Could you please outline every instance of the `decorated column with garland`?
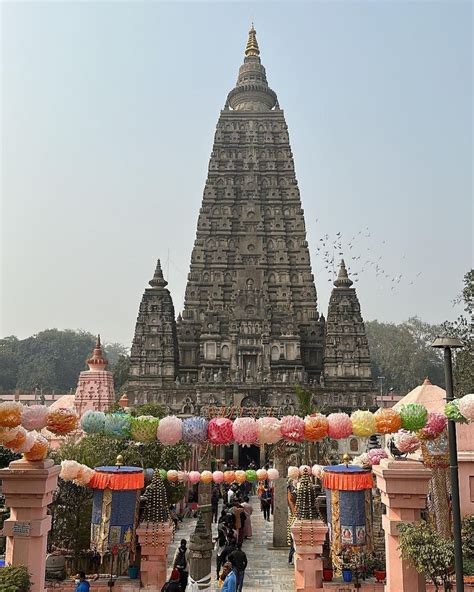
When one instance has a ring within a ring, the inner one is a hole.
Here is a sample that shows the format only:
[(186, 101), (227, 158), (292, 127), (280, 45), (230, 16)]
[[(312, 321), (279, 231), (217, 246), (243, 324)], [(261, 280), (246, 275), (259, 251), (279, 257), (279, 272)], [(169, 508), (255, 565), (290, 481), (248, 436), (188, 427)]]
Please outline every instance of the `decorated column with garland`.
[(145, 590), (161, 590), (167, 580), (167, 551), (173, 535), (173, 529), (171, 524), (165, 487), (158, 470), (156, 470), (151, 483), (147, 488), (144, 495), (146, 499), (142, 521), (136, 531), (141, 547), (141, 581)]
[(295, 552), (295, 592), (323, 592), (322, 580), (323, 562), (322, 558), (323, 546), (328, 528), (320, 518), (316, 505), (316, 497), (314, 487), (310, 481), (308, 473), (305, 469), (300, 480), (298, 488), (296, 504), (296, 519), (291, 528), (291, 534), (294, 540)]

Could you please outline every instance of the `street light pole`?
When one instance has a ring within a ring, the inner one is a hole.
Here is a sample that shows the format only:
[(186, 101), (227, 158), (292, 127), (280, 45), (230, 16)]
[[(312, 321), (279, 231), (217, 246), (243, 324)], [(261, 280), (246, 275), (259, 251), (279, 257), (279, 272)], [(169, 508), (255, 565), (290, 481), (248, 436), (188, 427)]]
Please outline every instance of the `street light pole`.
[[(456, 431), (455, 422), (448, 418), (448, 433), (451, 487), (452, 503), (454, 545), (455, 559), (456, 592), (464, 592), (463, 567), (460, 504)], [(446, 337), (439, 337), (433, 342), (432, 347), (444, 350), (444, 363), (446, 390), (446, 399), (448, 402), (454, 400), (452, 362), (451, 349), (462, 348), (464, 344), (458, 339)]]

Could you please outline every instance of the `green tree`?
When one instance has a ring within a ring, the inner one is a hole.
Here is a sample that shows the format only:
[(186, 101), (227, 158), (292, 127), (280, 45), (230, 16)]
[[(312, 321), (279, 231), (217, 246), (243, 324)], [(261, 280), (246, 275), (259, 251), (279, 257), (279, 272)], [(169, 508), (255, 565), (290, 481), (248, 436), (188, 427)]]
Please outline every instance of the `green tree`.
[(460, 339), (464, 343), (464, 348), (459, 350), (455, 350), (453, 367), (455, 395), (459, 397), (474, 391), (474, 365), (472, 361), (474, 357), (474, 333), (473, 329), (474, 307), (474, 270), (471, 270), (464, 275), (464, 287), (461, 295), (456, 299), (455, 303), (463, 303), (465, 315), (461, 315), (453, 322), (446, 321), (443, 325), (441, 333)]
[(426, 522), (416, 522), (418, 523), (401, 524), (399, 528), (400, 534), (400, 549), (402, 558), (412, 563), (418, 573), (424, 574), (426, 578), (432, 581), (437, 592), (440, 588), (441, 584), (445, 591), (450, 590), (450, 578), (454, 564), (454, 544), (452, 540), (444, 539), (432, 525)]
[(17, 383), (19, 367), (18, 345), (19, 341), (16, 337), (12, 336), (0, 340), (0, 391), (14, 390)]
[(379, 376), (384, 376), (386, 389), (393, 388), (397, 393), (405, 394), (423, 382), (427, 375), (433, 383), (443, 386), (444, 382), (443, 364), (438, 352), (431, 347), (431, 343), (440, 331), (440, 327), (423, 322), (415, 317), (401, 324), (372, 321), (366, 322), (366, 328), (372, 361), (372, 371), (375, 379)]
[(113, 368), (113, 372), (114, 388), (116, 393), (118, 394), (124, 389), (128, 380), (128, 376), (130, 367), (130, 357), (127, 355), (120, 355), (117, 360)]
[(111, 343), (106, 343), (103, 347), (105, 355), (109, 363), (110, 368), (115, 368), (120, 359), (124, 357), (128, 357), (128, 349), (124, 345), (117, 342)]
[(136, 416), (151, 416), (161, 418), (167, 415), (167, 413), (163, 406), (157, 403), (153, 403), (149, 402), (132, 408), (131, 411), (131, 415)]
[(48, 329), (19, 342), (18, 347), (19, 367), (17, 387), (24, 390), (31, 390), (36, 387), (64, 392), (76, 387), (79, 373), (86, 368), (86, 361), (91, 354), (95, 341), (95, 336), (87, 332), (67, 330)]

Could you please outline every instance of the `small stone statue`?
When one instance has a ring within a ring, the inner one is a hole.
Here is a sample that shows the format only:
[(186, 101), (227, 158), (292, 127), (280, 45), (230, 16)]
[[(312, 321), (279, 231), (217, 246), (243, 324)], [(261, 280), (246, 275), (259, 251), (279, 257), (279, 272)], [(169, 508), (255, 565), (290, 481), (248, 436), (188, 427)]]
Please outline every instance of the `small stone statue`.
[(176, 376), (175, 383), (178, 387), (180, 384), (180, 379), (179, 374), (178, 376)]
[(282, 382), (285, 383), (287, 382), (288, 378), (287, 372), (285, 371), (284, 370), (282, 377)]
[(320, 374), (319, 382), (321, 387), (324, 387), (325, 386), (324, 377), (323, 373)]

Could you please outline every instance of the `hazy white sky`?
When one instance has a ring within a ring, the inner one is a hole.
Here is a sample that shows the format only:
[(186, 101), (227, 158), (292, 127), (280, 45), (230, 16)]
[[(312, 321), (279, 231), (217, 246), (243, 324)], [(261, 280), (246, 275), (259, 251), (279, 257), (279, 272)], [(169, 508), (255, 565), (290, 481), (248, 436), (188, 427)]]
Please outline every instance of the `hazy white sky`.
[[(398, 322), (415, 314), (432, 323), (457, 316), (451, 300), (461, 291), (463, 275), (472, 265), (472, 3), (452, 0), (444, 2), (256, 2), (252, 3), (68, 2), (2, 2), (2, 68), (2, 257), (0, 334), (24, 337), (49, 327), (80, 328), (101, 333), (105, 339), (130, 345), (141, 295), (160, 255), (178, 313), (182, 308), (185, 284), (216, 122), (242, 62), (249, 22), (254, 21), (269, 82), (286, 114), (305, 214), (320, 311), (326, 314), (331, 282), (321, 258), (316, 256), (320, 238), (342, 232), (346, 260), (359, 278), (357, 287), (364, 318)], [(377, 262), (385, 271), (377, 277), (373, 262)]]

